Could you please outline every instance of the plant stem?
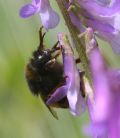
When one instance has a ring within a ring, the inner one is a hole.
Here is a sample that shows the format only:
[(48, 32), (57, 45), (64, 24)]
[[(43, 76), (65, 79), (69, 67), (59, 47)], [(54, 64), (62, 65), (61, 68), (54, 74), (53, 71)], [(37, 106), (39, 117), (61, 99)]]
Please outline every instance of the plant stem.
[(78, 52), (81, 62), (82, 62), (86, 77), (87, 77), (90, 83), (91, 83), (91, 77), (89, 68), (88, 61), (86, 54), (86, 51), (84, 46), (81, 42), (79, 37), (78, 39), (79, 32), (77, 28), (73, 25), (67, 10), (66, 9), (64, 4), (65, 0), (56, 0), (57, 3), (59, 7), (64, 18), (66, 24), (69, 30), (71, 36), (76, 47), (77, 52)]

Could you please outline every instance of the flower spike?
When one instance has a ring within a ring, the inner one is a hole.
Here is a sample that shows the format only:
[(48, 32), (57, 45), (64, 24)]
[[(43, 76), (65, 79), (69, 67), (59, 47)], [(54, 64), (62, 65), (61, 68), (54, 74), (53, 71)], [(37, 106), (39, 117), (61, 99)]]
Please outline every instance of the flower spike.
[[(87, 44), (93, 44), (94, 48), (90, 51), (88, 56), (89, 58), (91, 72), (93, 83), (93, 88), (94, 94), (93, 92), (94, 97), (95, 98), (91, 99), (88, 94), (88, 107), (91, 117), (91, 127), (89, 128), (90, 134), (91, 132), (94, 137), (104, 138), (108, 138), (108, 137), (112, 138), (116, 138), (120, 137), (119, 128), (120, 130), (119, 121), (119, 111), (120, 113), (119, 106), (119, 100), (120, 96), (119, 92), (120, 90), (119, 83), (120, 79), (120, 75), (119, 71), (117, 71), (109, 69), (104, 61), (104, 60), (97, 45), (97, 44), (91, 42), (95, 39), (94, 36), (95, 35), (89, 35), (89, 32), (87, 36), (91, 38), (89, 43)], [(93, 36), (92, 38), (90, 37)]]
[(57, 89), (51, 97), (52, 98), (48, 99), (47, 104), (53, 104), (53, 103), (58, 101), (62, 98), (66, 96), (67, 96), (68, 102), (69, 102), (69, 106), (70, 110), (73, 115), (78, 115), (84, 111), (85, 109), (85, 103), (84, 99), (80, 90), (80, 77), (78, 69), (77, 69), (74, 57), (72, 47), (71, 49), (70, 44), (66, 35), (62, 33), (59, 33), (58, 38), (59, 41), (61, 46), (63, 59), (64, 71), (64, 75), (67, 76), (66, 79), (66, 84)]

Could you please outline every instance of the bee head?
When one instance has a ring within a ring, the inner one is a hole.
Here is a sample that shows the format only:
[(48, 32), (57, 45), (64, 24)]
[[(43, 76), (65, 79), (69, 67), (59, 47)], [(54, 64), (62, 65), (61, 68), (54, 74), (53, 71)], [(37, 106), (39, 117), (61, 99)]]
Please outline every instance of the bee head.
[(43, 51), (38, 50), (34, 52), (33, 55), (32, 59), (31, 60), (33, 67), (41, 67), (45, 65), (50, 59), (51, 61), (51, 51), (49, 50), (41, 50)]

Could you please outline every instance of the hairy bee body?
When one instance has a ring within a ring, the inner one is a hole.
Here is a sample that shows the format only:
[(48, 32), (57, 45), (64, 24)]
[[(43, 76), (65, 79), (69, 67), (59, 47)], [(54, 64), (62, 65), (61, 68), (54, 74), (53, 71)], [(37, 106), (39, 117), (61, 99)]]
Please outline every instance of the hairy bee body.
[[(45, 34), (42, 35), (42, 29), (41, 27), (39, 34), (40, 32), (40, 44), (37, 50), (33, 52), (33, 55), (30, 61), (27, 65), (26, 69), (26, 73), (25, 74), (28, 85), (31, 91), (34, 95), (38, 96), (40, 95), (44, 103), (46, 104), (46, 102), (48, 99), (54, 92), (60, 86), (65, 84), (65, 81), (63, 73), (63, 65), (62, 65), (58, 62), (53, 60), (56, 58), (52, 57), (52, 53), (56, 52), (57, 50), (57, 48), (55, 46), (51, 49), (45, 49), (43, 43), (43, 39)], [(53, 105), (50, 106), (46, 105), (49, 109), (53, 115), (53, 116), (57, 118), (56, 114), (53, 111), (51, 107), (57, 107), (64, 108), (68, 108), (68, 103), (67, 98), (63, 98), (62, 100), (58, 102)]]
[[(41, 96), (45, 103), (47, 101), (50, 96), (51, 95), (52, 95), (56, 88), (61, 85), (65, 83), (64, 80), (63, 75), (63, 71), (61, 65), (59, 63), (55, 63), (55, 65), (51, 68), (50, 68), (46, 70), (43, 66), (41, 70), (41, 68), (36, 68), (36, 69), (33, 67), (32, 66), (30, 62), (27, 66), (26, 73), (26, 77), (28, 85), (30, 89), (33, 94), (38, 96), (39, 95)], [(67, 108), (68, 106), (69, 105), (65, 104), (66, 102), (64, 98), (63, 100), (62, 100), (54, 105), (52, 106), (54, 107)]]

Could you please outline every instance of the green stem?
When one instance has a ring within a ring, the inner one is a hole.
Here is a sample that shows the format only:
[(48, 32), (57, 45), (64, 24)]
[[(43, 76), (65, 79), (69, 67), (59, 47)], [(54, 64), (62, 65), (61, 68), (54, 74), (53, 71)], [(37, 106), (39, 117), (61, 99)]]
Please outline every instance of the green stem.
[(83, 46), (80, 40), (80, 38), (78, 38), (79, 32), (77, 28), (73, 25), (67, 10), (66, 9), (64, 5), (65, 0), (56, 0), (57, 3), (60, 9), (65, 21), (68, 28), (71, 36), (73, 40), (74, 44), (75, 42), (76, 49), (79, 55), (81, 61), (83, 65), (84, 70), (87, 78), (88, 78), (88, 79), (91, 84), (91, 77), (89, 69), (88, 60), (86, 54), (85, 48), (84, 45)]

